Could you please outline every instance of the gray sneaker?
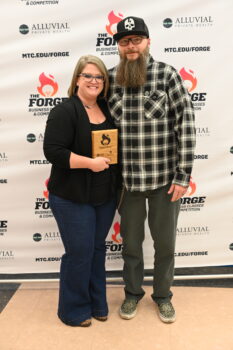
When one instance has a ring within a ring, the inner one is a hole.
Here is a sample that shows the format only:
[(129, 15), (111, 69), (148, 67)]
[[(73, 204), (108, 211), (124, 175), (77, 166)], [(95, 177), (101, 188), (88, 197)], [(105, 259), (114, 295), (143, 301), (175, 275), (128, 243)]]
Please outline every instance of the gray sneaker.
[(158, 305), (159, 312), (159, 316), (162, 321), (166, 323), (171, 323), (175, 321), (176, 319), (176, 314), (173, 306), (171, 302), (169, 300), (168, 302), (162, 303)]
[(137, 305), (138, 301), (135, 299), (125, 299), (121, 306), (119, 311), (120, 315), (123, 319), (131, 319), (136, 316), (137, 310)]

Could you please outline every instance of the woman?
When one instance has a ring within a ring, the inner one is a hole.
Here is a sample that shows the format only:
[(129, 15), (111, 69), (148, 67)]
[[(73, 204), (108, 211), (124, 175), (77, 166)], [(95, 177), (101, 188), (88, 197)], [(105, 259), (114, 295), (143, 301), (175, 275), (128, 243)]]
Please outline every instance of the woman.
[(51, 174), (48, 185), (50, 206), (58, 225), (65, 251), (61, 261), (58, 316), (66, 325), (86, 327), (90, 326), (92, 317), (101, 321), (107, 320), (108, 310), (106, 297), (105, 258), (105, 239), (111, 226), (114, 217), (116, 206), (115, 194), (116, 190), (117, 165), (109, 165), (109, 159), (104, 157), (91, 158), (92, 151), (91, 132), (95, 130), (110, 129), (114, 128), (105, 99), (108, 88), (108, 76), (106, 68), (102, 61), (97, 57), (89, 55), (80, 58), (76, 66), (68, 92), (68, 100), (58, 105), (50, 112), (47, 122), (44, 140), (44, 155), (52, 164)]

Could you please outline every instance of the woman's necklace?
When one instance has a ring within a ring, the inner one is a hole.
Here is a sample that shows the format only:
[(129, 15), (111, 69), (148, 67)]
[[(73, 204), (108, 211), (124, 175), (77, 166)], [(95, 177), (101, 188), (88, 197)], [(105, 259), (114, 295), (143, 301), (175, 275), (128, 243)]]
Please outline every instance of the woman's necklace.
[(90, 105), (84, 104), (84, 107), (88, 109), (90, 109), (94, 107), (97, 103), (96, 101), (94, 104)]

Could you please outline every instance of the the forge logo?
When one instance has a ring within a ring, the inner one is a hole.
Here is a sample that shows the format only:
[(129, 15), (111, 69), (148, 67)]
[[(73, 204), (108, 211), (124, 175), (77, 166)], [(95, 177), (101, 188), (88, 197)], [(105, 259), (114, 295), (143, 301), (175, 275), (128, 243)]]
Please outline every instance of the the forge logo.
[(45, 6), (50, 5), (57, 5), (59, 4), (59, 0), (32, 0), (28, 1), (30, 0), (21, 0), (25, 5), (30, 6), (38, 6), (36, 5), (42, 6), (47, 5)]
[(49, 74), (49, 76), (46, 76), (45, 73), (43, 73), (39, 76), (40, 86), (36, 88), (41, 96), (48, 97), (53, 96), (57, 93), (58, 89), (58, 85), (53, 76)]
[(47, 116), (52, 108), (60, 103), (65, 101), (68, 98), (64, 97), (55, 97), (58, 91), (59, 87), (59, 86), (54, 76), (50, 74), (46, 74), (43, 72), (38, 76), (39, 83), (36, 88), (39, 94), (31, 94), (29, 100), (29, 112), (32, 112), (34, 116)]
[(106, 259), (109, 260), (117, 260), (122, 259), (122, 247), (123, 249), (122, 239), (120, 235), (120, 225), (118, 221), (114, 223), (113, 226), (114, 233), (111, 234), (111, 236), (112, 240), (106, 241)]
[(119, 222), (116, 222), (113, 227), (114, 231), (114, 234), (113, 232), (112, 237), (113, 241), (119, 244), (122, 243), (122, 239), (120, 235), (120, 226)]
[(181, 68), (179, 72), (184, 82), (187, 89), (190, 94), (191, 98), (195, 111), (201, 111), (204, 106), (205, 106), (207, 92), (192, 92), (196, 89), (197, 85), (197, 81), (198, 82), (196, 77), (194, 71), (190, 69), (185, 69), (184, 67), (182, 68)]
[(108, 15), (106, 20), (107, 24), (105, 26), (106, 32), (102, 33), (98, 33), (96, 41), (96, 52), (100, 53), (100, 55), (117, 55), (118, 53), (116, 42), (113, 38), (113, 36), (116, 32), (116, 29), (117, 23), (123, 19), (123, 15), (120, 13), (116, 13), (112, 10)]
[(117, 31), (116, 26), (117, 28), (117, 23), (121, 21), (123, 19), (123, 15), (119, 13), (117, 15), (113, 12), (115, 11), (111, 11), (108, 15), (108, 19), (109, 23), (110, 24), (106, 25), (106, 29), (109, 34), (113, 36)]
[(193, 91), (196, 88), (197, 84), (197, 78), (195, 76), (194, 72), (191, 70), (187, 70), (183, 67), (179, 72), (181, 76), (184, 81), (187, 88), (189, 92)]
[(193, 196), (196, 192), (197, 188), (196, 184), (191, 177), (188, 189), (184, 197), (181, 198), (181, 211), (200, 211), (204, 206), (206, 198), (206, 196)]
[(45, 182), (46, 189), (43, 192), (43, 197), (36, 198), (35, 205), (35, 215), (37, 215), (40, 219), (45, 218), (49, 218), (53, 217), (53, 215), (51, 211), (48, 199), (49, 192), (47, 188), (48, 183), (49, 179), (48, 178)]
[(0, 220), (0, 236), (3, 236), (7, 231), (8, 225), (8, 221), (6, 220)]
[(48, 189), (48, 185), (49, 179), (46, 179), (45, 183), (46, 189), (44, 192), (43, 190), (43, 194), (46, 199), (48, 199), (49, 192)]

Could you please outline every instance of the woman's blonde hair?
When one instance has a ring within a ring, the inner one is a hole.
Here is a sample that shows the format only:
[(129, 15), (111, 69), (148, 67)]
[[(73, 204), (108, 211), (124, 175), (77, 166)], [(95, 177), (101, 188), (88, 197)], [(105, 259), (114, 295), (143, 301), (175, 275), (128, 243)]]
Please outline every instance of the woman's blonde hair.
[(83, 70), (87, 64), (93, 64), (97, 66), (101, 73), (104, 77), (104, 86), (103, 91), (101, 94), (105, 97), (106, 97), (109, 86), (108, 72), (106, 67), (102, 60), (96, 56), (90, 55), (81, 56), (77, 63), (74, 71), (70, 86), (68, 90), (68, 96), (70, 97), (76, 93), (77, 85), (76, 87), (77, 82), (77, 78), (78, 76)]

